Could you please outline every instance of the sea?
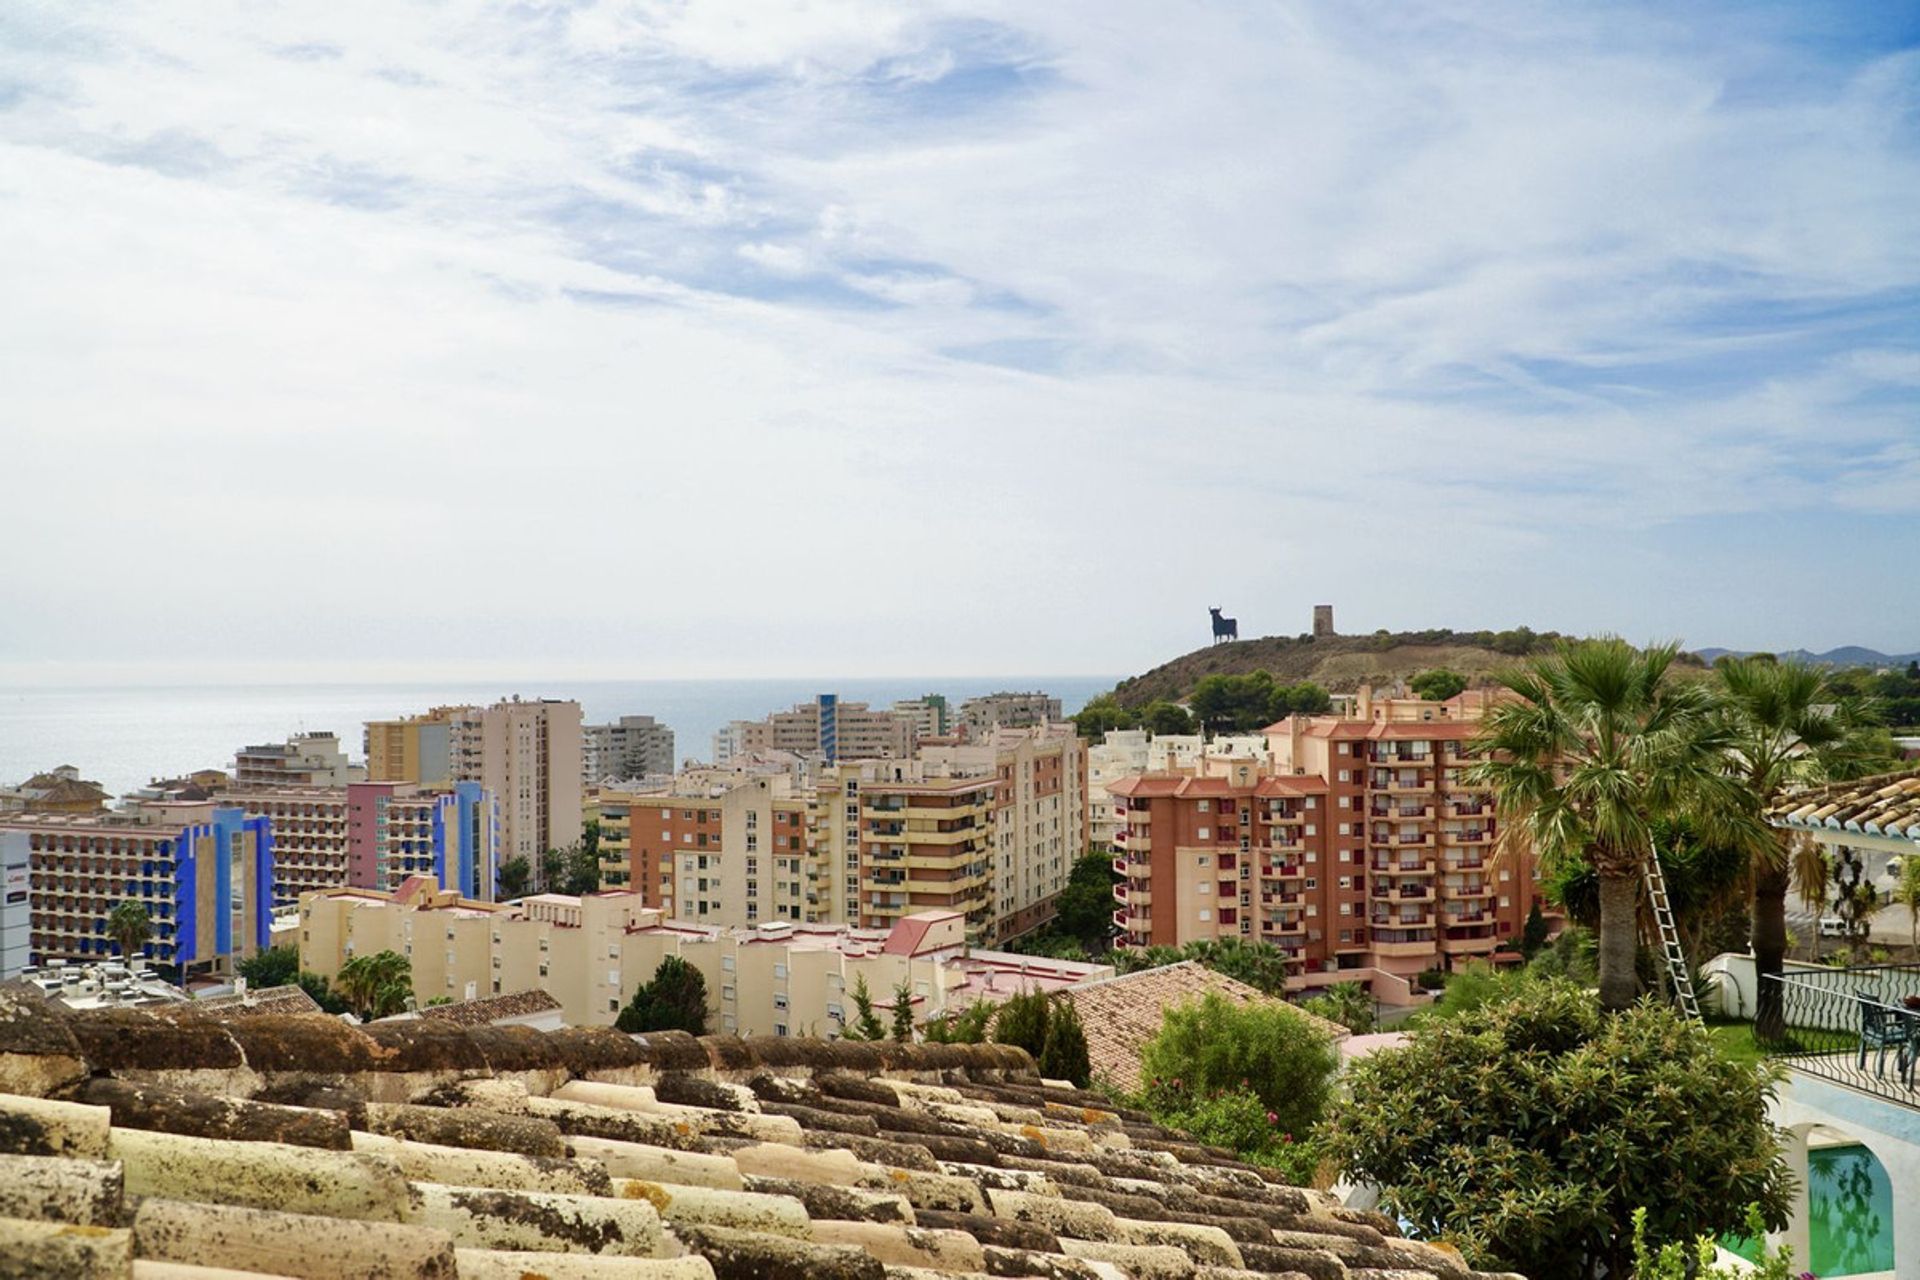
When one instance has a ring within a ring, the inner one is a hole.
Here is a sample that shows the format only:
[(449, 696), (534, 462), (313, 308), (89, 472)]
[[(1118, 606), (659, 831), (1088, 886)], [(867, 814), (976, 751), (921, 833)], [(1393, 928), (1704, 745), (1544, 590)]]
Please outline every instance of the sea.
[(541, 683), (214, 685), (80, 687), (0, 687), (0, 785), (13, 785), (38, 772), (69, 763), (117, 797), (149, 782), (207, 767), (230, 769), (237, 747), (280, 741), (297, 732), (336, 732), (350, 758), (361, 759), (363, 722), (422, 712), (435, 705), (492, 702), (507, 696), (566, 698), (581, 701), (586, 723), (603, 723), (628, 714), (648, 714), (674, 729), (677, 758), (711, 759), (711, 736), (732, 719), (755, 719), (826, 693), (879, 707), (930, 693), (944, 694), (954, 707), (967, 698), (1001, 690), (1042, 690), (1061, 699), (1067, 715), (1116, 683), (1116, 676), (1005, 676), (908, 678), (585, 681)]

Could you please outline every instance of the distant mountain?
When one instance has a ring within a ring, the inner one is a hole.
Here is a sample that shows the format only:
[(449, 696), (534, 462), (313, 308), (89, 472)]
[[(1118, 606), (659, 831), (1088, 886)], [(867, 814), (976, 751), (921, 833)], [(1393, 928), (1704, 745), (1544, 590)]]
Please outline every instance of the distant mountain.
[[(1903, 667), (1911, 662), (1920, 661), (1920, 652), (1889, 654), (1859, 646), (1843, 646), (1820, 653), (1799, 649), (1780, 652), (1778, 657), (1810, 664), (1838, 667)], [(1694, 651), (1709, 664), (1722, 655), (1746, 656), (1752, 652), (1709, 647)]]

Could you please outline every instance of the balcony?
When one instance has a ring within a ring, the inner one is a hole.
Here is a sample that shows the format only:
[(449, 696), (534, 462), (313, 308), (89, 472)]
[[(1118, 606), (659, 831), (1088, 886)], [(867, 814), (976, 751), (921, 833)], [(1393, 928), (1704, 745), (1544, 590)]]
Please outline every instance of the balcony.
[(1793, 1070), (1920, 1112), (1920, 1088), (1916, 1088), (1916, 1058), (1920, 1056), (1920, 1009), (1907, 1006), (1907, 998), (1920, 1004), (1920, 964), (1885, 964), (1816, 971), (1798, 970), (1764, 979), (1779, 986), (1786, 1032), (1778, 1044), (1763, 1044), (1764, 1051)]
[(1490, 954), (1498, 948), (1498, 940), (1492, 937), (1476, 938), (1455, 938), (1450, 936), (1442, 938), (1439, 945), (1442, 952), (1452, 955), (1475, 955)]

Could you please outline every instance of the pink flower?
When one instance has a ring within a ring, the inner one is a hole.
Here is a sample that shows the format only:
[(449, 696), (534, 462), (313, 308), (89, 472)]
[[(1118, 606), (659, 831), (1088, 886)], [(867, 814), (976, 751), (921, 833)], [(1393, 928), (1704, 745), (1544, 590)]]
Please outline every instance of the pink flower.
[(1277, 1125), (1278, 1121), (1277, 1113), (1269, 1111), (1266, 1115), (1267, 1122), (1271, 1125)]

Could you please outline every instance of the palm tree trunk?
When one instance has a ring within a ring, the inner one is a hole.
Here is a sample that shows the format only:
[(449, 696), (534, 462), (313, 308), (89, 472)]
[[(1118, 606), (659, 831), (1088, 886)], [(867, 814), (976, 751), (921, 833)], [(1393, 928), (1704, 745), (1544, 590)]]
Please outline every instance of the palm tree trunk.
[(1598, 875), (1600, 916), (1598, 951), (1599, 971), (1599, 1000), (1603, 1009), (1618, 1011), (1631, 1007), (1639, 995), (1636, 958), (1639, 930), (1638, 903), (1639, 879), (1629, 870), (1623, 874), (1602, 872)]
[[(1752, 941), (1755, 960), (1757, 995), (1754, 1035), (1760, 1043), (1777, 1043), (1785, 1035), (1781, 985), (1776, 979), (1783, 973), (1787, 942), (1785, 906), (1789, 884), (1789, 868), (1783, 850), (1776, 866), (1761, 865), (1755, 868), (1752, 919)], [(1816, 913), (1814, 927), (1817, 949), (1818, 917)]]

